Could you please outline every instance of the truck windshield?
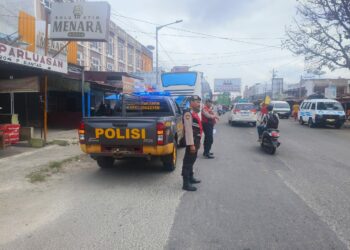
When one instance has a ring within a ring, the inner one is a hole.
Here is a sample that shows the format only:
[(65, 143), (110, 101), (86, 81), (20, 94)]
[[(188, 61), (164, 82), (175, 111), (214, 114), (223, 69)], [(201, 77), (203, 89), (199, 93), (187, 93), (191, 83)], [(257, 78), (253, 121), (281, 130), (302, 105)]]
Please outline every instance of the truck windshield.
[(166, 98), (159, 97), (153, 96), (137, 96), (125, 95), (124, 97), (118, 100), (114, 100), (103, 105), (97, 110), (96, 115), (99, 116), (122, 116), (124, 111), (126, 116), (171, 116), (172, 112), (171, 108)]
[(321, 102), (317, 103), (317, 109), (320, 110), (335, 110), (342, 111), (343, 109), (343, 108), (340, 103), (334, 102)]

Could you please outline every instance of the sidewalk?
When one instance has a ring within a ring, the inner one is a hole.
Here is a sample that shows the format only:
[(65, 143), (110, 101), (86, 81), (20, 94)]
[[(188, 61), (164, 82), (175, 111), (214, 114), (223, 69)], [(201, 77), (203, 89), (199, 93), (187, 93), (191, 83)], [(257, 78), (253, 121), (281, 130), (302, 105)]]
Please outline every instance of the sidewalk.
[[(20, 190), (29, 185), (29, 182), (23, 181), (26, 175), (32, 172), (49, 165), (52, 162), (61, 162), (82, 154), (78, 142), (77, 130), (49, 130), (48, 137), (48, 142), (49, 144), (41, 148), (35, 148), (29, 147), (27, 142), (22, 142), (16, 145), (11, 146), (0, 151), (0, 193), (5, 191), (14, 190)], [(64, 140), (66, 143), (60, 145), (49, 143), (54, 141), (55, 140)], [(36, 136), (40, 138), (40, 131), (37, 132)]]
[[(22, 141), (17, 144), (13, 145), (2, 150), (0, 150), (0, 160), (6, 158), (13, 156), (18, 156), (22, 154), (27, 155), (32, 152), (33, 153), (39, 150), (44, 150), (57, 140), (66, 142), (66, 144), (77, 144), (78, 142), (78, 136), (77, 131), (76, 129), (72, 130), (71, 130), (48, 129), (47, 139), (48, 145), (42, 148), (36, 148), (30, 147), (29, 143), (26, 141)], [(34, 132), (34, 138), (41, 138), (41, 133), (40, 129), (36, 129)]]

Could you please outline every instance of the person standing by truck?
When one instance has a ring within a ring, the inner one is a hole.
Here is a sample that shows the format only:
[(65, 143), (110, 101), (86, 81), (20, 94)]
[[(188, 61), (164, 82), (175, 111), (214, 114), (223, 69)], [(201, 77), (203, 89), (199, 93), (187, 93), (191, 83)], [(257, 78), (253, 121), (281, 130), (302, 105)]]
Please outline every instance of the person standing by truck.
[(215, 123), (218, 118), (214, 113), (212, 110), (212, 101), (209, 99), (207, 99), (201, 113), (202, 117), (202, 122), (205, 139), (204, 137), (204, 149), (203, 156), (207, 158), (207, 159), (211, 159), (215, 158), (211, 152), (210, 152), (212, 144), (213, 144), (213, 132)]
[(201, 121), (198, 114), (200, 111), (201, 98), (198, 96), (190, 96), (190, 109), (184, 112), (184, 116), (183, 117), (185, 134), (186, 148), (185, 154), (183, 160), (182, 172), (183, 180), (183, 189), (187, 191), (195, 191), (198, 189), (195, 187), (191, 185), (202, 182), (194, 177), (193, 166), (197, 158), (197, 154), (200, 147), (200, 143), (202, 131), (202, 126)]

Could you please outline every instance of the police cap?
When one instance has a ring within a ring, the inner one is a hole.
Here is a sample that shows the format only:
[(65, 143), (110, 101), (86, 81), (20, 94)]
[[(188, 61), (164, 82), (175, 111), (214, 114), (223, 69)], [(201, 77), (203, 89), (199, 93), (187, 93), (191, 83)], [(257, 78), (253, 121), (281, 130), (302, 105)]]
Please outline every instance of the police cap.
[(201, 101), (201, 98), (197, 95), (193, 95), (191, 96), (190, 96), (189, 100), (192, 101)]

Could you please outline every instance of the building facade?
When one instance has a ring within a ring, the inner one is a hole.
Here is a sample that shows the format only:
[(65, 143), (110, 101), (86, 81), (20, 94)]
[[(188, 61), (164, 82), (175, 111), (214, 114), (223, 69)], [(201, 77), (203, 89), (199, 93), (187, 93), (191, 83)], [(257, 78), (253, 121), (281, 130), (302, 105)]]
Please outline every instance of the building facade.
[(111, 20), (110, 26), (108, 42), (78, 42), (77, 60), (77, 64), (85, 67), (85, 70), (98, 71), (104, 71), (125, 72), (129, 73), (138, 72), (151, 72), (152, 70), (153, 57), (152, 52), (114, 23)]
[[(126, 89), (130, 92), (130, 84), (138, 80), (131, 75), (123, 76), (121, 81), (125, 86), (118, 89), (108, 83), (90, 80), (86, 78), (82, 88), (82, 72), (92, 71), (117, 72), (135, 72), (152, 71), (153, 56), (151, 51), (115, 24), (110, 22), (108, 42), (71, 42), (67, 45), (66, 41), (54, 41), (48, 40), (47, 54), (45, 50), (46, 11), (50, 9), (52, 1), (48, 0), (1, 0), (0, 5), (0, 44), (2, 48), (18, 50), (17, 59), (20, 63), (12, 63), (0, 57), (0, 114), (18, 114), (21, 125), (26, 126), (43, 127), (43, 107), (46, 102), (48, 120), (51, 125), (57, 127), (63, 121), (74, 121), (74, 127), (84, 113), (89, 114), (90, 108), (95, 106), (97, 101), (108, 92), (118, 91)], [(61, 71), (54, 70), (51, 64), (43, 69), (42, 64), (35, 65), (34, 61), (46, 54), (49, 62), (59, 61), (65, 63), (65, 70)], [(45, 77), (48, 77), (47, 88), (44, 82)], [(5, 51), (1, 51), (1, 56), (5, 55)], [(72, 124), (65, 124), (65, 128), (72, 125)]]
[[(314, 94), (321, 94), (329, 98), (335, 99), (344, 97), (349, 96), (350, 92), (350, 79), (339, 78), (337, 79), (325, 78), (327, 79), (301, 79), (299, 83), (289, 84), (284, 92), (285, 97), (291, 99), (300, 100), (304, 99), (308, 96)], [(334, 90), (332, 95), (329, 95), (329, 90)]]

